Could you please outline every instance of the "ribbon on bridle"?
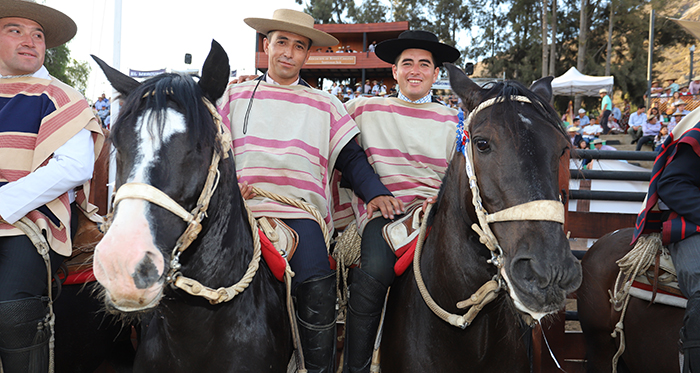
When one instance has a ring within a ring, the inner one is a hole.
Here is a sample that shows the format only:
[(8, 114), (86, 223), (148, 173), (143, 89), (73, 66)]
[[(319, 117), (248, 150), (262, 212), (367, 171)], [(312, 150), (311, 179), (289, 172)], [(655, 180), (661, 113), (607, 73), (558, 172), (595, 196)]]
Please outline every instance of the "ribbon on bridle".
[[(450, 324), (464, 329), (469, 326), (480, 310), (487, 304), (496, 298), (496, 293), (507, 286), (506, 282), (503, 278), (500, 271), (504, 264), (504, 253), (489, 225), (496, 222), (529, 220), (534, 221), (551, 221), (564, 224), (565, 218), (565, 211), (562, 202), (553, 200), (536, 200), (513, 206), (497, 212), (489, 214), (483, 206), (473, 162), (473, 148), (469, 128), (476, 115), (483, 110), (491, 106), (506, 101), (502, 96), (486, 100), (469, 113), (465, 121), (463, 112), (459, 113), (459, 122), (457, 132), (457, 150), (465, 156), (465, 168), (472, 194), (472, 201), (478, 220), (478, 224), (474, 223), (471, 227), (479, 236), (479, 240), (490, 250), (492, 257), (487, 261), (498, 269), (497, 273), (492, 280), (488, 281), (468, 299), (457, 303), (459, 309), (470, 308), (464, 315), (458, 315), (448, 312), (439, 306), (430, 295), (423, 281), (420, 269), (420, 258), (425, 235), (424, 229), (427, 225), (428, 211), (424, 215), (413, 262), (414, 272), (419, 290), (429, 308), (439, 317)], [(510, 100), (536, 105), (525, 96), (510, 96)]]

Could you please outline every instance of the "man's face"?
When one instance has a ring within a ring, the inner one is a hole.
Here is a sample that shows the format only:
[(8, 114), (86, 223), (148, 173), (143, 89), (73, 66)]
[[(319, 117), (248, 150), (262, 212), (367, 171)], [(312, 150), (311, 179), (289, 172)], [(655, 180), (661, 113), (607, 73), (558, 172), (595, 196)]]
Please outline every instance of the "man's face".
[(273, 31), (270, 39), (264, 38), (264, 50), (268, 57), (269, 68), (268, 73), (273, 80), (283, 85), (288, 85), (293, 83), (297, 80), (300, 71), (310, 53), (310, 39), (294, 33), (283, 31)]
[(397, 80), (399, 87), (401, 93), (411, 100), (415, 101), (427, 95), (433, 84), (438, 79), (439, 69), (434, 65), (432, 55), (429, 51), (421, 49), (405, 49), (397, 60), (397, 63), (392, 66), (393, 77)]
[(597, 150), (600, 150), (602, 147), (602, 143), (595, 143), (594, 146)]
[(0, 18), (0, 75), (7, 76), (32, 74), (40, 69), (44, 61), (46, 48), (43, 29), (39, 24), (29, 19), (14, 17), (9, 17), (5, 18)]
[(637, 109), (637, 114), (640, 115), (645, 111), (645, 108), (643, 107), (641, 107)]

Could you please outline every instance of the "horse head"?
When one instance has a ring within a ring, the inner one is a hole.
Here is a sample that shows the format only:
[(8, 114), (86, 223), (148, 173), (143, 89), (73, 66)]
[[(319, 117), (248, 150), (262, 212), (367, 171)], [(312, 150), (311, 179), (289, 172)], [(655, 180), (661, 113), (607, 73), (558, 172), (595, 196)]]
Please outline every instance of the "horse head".
[(117, 166), (114, 211), (109, 231), (95, 249), (94, 272), (99, 283), (104, 287), (107, 307), (123, 312), (134, 312), (156, 307), (163, 294), (163, 289), (171, 268), (180, 266), (172, 257), (178, 257), (183, 243), (197, 243), (201, 220), (205, 218), (207, 206), (219, 180), (218, 172), (232, 172), (233, 165), (218, 162), (228, 151), (221, 127), (214, 119), (216, 111), (212, 105), (224, 92), (229, 74), (228, 58), (222, 47), (213, 40), (211, 50), (202, 69), (202, 76), (197, 83), (189, 76), (181, 74), (162, 74), (141, 83), (115, 70), (93, 55), (110, 82), (125, 101), (113, 126), (112, 138)]
[[(467, 164), (465, 177), (474, 181), (472, 188), (466, 187), (462, 194), (469, 211), (467, 215), (481, 233), (481, 239), (493, 252), (492, 263), (496, 265), (517, 308), (539, 320), (542, 316), (560, 310), (568, 293), (574, 291), (581, 283), (581, 266), (571, 252), (563, 227), (564, 209), (558, 185), (560, 158), (567, 151), (569, 144), (557, 115), (549, 103), (552, 96), (551, 77), (540, 79), (528, 89), (517, 82), (503, 82), (482, 88), (469, 79), (460, 69), (447, 63), (452, 89), (460, 96), (465, 114), (464, 129), (466, 133), (468, 159), (459, 162)], [(455, 157), (465, 157), (458, 153)]]

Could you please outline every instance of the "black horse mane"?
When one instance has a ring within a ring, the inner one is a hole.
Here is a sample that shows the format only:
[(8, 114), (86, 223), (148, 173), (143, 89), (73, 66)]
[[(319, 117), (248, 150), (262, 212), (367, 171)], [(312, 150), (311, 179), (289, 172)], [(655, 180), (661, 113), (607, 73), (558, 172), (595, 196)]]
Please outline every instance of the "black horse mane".
[[(116, 134), (123, 130), (122, 126), (129, 124), (133, 126), (143, 111), (150, 109), (150, 122), (153, 126), (148, 129), (152, 136), (162, 137), (165, 121), (165, 113), (168, 108), (174, 108), (184, 115), (187, 126), (187, 136), (191, 146), (215, 147), (215, 151), (221, 151), (221, 144), (216, 139), (217, 130), (213, 122), (212, 115), (202, 101), (204, 95), (198, 84), (188, 75), (172, 73), (164, 73), (146, 81), (128, 95), (119, 116), (118, 122), (114, 125), (112, 137), (115, 141), (119, 138)], [(195, 105), (191, 103), (200, 103)]]
[[(513, 115), (518, 112), (517, 105), (521, 103), (512, 99), (513, 96), (523, 96), (529, 99), (533, 104), (531, 105), (541, 116), (545, 118), (545, 122), (553, 126), (562, 136), (566, 138), (566, 133), (559, 116), (549, 102), (545, 100), (539, 95), (533, 92), (517, 81), (504, 81), (506, 82), (488, 83), (484, 88), (489, 90), (484, 93), (483, 99), (491, 97), (499, 97), (503, 99), (503, 104), (508, 108), (504, 111)], [(512, 127), (520, 121), (514, 120), (512, 121), (507, 121)]]

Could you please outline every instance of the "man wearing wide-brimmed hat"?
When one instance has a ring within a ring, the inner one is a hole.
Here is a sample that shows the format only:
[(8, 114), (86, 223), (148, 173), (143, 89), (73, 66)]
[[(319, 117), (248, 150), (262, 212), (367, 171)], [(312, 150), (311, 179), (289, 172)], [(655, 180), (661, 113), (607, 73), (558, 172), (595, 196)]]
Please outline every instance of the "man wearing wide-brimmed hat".
[(601, 104), (599, 118), (598, 116), (599, 123), (603, 129), (603, 134), (607, 134), (610, 130), (608, 123), (608, 119), (612, 111), (612, 101), (610, 97), (606, 88), (599, 89), (599, 94), (601, 98)]
[[(417, 30), (404, 31), (397, 39), (382, 41), (375, 49), (376, 56), (392, 65), (393, 78), (398, 82), (399, 91), (392, 97), (363, 97), (348, 102), (346, 108), (361, 130), (360, 142), (376, 171), (394, 195), (405, 203), (409, 211), (437, 195), (449, 161), (454, 153), (458, 112), (442, 104), (431, 95), (431, 89), (438, 76), (440, 67), (446, 62), (453, 62), (459, 58), (459, 50), (440, 42), (433, 33)], [(394, 220), (365, 209), (361, 196), (354, 196), (352, 203), (358, 231), (362, 233), (360, 267), (350, 269), (350, 293), (346, 326), (346, 354), (344, 360), (345, 372), (369, 372), (374, 341), (387, 289), (394, 280), (396, 255), (382, 236), (382, 229)]]
[[(263, 43), (264, 50), (268, 57), (269, 70), (257, 80), (230, 86), (221, 101), (219, 109), (232, 134), (236, 168), (244, 191), (251, 185), (284, 196), (306, 201), (318, 209), (332, 233), (333, 223), (331, 217), (332, 195), (329, 183), (335, 168), (343, 173), (343, 181), (368, 202), (367, 209), (378, 210), (388, 217), (400, 212), (402, 206), (383, 185), (367, 161), (366, 155), (353, 138), (360, 132), (340, 101), (329, 93), (311, 88), (298, 74), (308, 57), (311, 46), (332, 46), (339, 43), (334, 37), (313, 27), (315, 21), (307, 14), (291, 10), (279, 9), (274, 12), (272, 19), (260, 18), (247, 18), (244, 22), (265, 36)], [(247, 203), (254, 215), (279, 218), (298, 233), (300, 239), (298, 248), (289, 262), (295, 273), (293, 284), (297, 302), (297, 316), (306, 367), (310, 372), (329, 372), (333, 371), (336, 334), (336, 305), (335, 273), (331, 270), (322, 230), (309, 212), (254, 195)]]
[(101, 147), (103, 136), (88, 104), (78, 92), (52, 77), (43, 65), (46, 48), (58, 47), (70, 40), (77, 31), (75, 23), (66, 15), (49, 7), (26, 0), (0, 0), (0, 358), (5, 373), (47, 372), (48, 366), (48, 342), (51, 330), (45, 319), (47, 315), (46, 304), (42, 298), (47, 290), (47, 266), (30, 239), (12, 224), (25, 217), (42, 229), (50, 247), (50, 270), (54, 273), (65, 257), (71, 253), (72, 222), (77, 222), (77, 216), (71, 214), (72, 203), (77, 200), (87, 209), (87, 188), (80, 189), (76, 196), (74, 189), (88, 182), (91, 177), (95, 158)]

